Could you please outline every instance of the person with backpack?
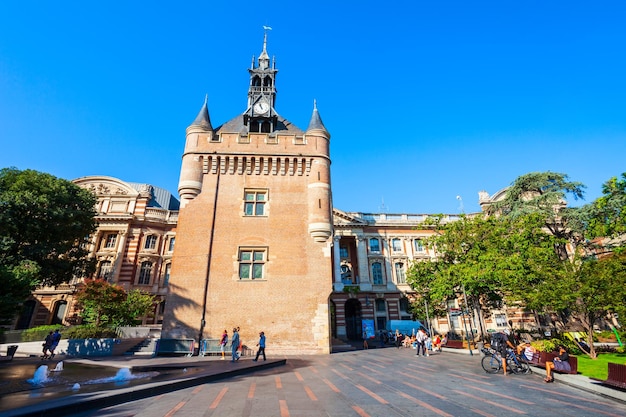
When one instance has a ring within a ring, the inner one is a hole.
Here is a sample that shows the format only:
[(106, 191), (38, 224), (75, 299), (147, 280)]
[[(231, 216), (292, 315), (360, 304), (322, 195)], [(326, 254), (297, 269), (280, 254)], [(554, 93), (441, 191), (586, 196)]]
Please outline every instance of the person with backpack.
[(221, 356), (221, 360), (224, 360), (225, 358), (225, 349), (228, 342), (228, 335), (227, 330), (224, 330), (224, 331), (221, 338), (220, 343)]
[(509, 347), (515, 350), (515, 346), (511, 340), (511, 332), (508, 328), (500, 332), (493, 333), (491, 337), (491, 348), (497, 352), (498, 352), (501, 358), (503, 372), (506, 377), (507, 373), (507, 348)]

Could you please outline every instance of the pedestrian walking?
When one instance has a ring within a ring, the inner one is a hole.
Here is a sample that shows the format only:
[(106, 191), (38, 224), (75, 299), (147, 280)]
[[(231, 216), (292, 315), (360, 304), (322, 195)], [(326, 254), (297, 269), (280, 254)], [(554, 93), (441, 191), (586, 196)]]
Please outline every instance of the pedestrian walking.
[(49, 350), (53, 342), (53, 333), (51, 330), (47, 336), (46, 336), (43, 345), (42, 343), (43, 348), (42, 351), (43, 355), (40, 360), (48, 359), (49, 357)]
[(233, 333), (231, 341), (231, 350), (232, 358), (231, 362), (234, 362), (240, 359), (237, 353), (239, 347), (240, 339), (238, 331), (238, 328), (233, 328)]
[(221, 360), (224, 360), (225, 358), (225, 352), (226, 346), (228, 342), (228, 334), (226, 329), (225, 329), (222, 335), (220, 342)]
[(266, 343), (266, 339), (265, 335), (263, 331), (261, 331), (259, 335), (259, 341), (257, 344), (258, 348), (255, 359), (252, 361), (257, 362), (261, 353), (263, 356), (263, 361), (266, 361), (265, 349)]
[(50, 353), (50, 359), (53, 359), (55, 355), (55, 350), (57, 347), (61, 339), (61, 334), (57, 328), (52, 335), (52, 342), (49, 349)]
[(417, 333), (416, 336), (416, 347), (417, 351), (416, 356), (420, 356), (420, 351), (422, 351), (423, 356), (429, 356), (426, 346), (426, 341), (428, 338), (428, 336), (426, 332), (423, 328), (420, 328)]

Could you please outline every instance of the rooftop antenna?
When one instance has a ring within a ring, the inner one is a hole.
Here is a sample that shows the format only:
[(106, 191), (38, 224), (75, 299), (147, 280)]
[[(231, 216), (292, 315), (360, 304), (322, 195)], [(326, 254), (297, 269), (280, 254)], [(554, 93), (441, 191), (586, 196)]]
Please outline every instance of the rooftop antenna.
[(385, 206), (384, 199), (385, 198), (381, 198), (381, 206), (379, 207), (379, 211), (382, 213), (386, 213), (388, 210), (389, 209)]
[(461, 196), (459, 195), (457, 195), (456, 198), (459, 202), (459, 210), (462, 214), (464, 213), (464, 209), (463, 200)]

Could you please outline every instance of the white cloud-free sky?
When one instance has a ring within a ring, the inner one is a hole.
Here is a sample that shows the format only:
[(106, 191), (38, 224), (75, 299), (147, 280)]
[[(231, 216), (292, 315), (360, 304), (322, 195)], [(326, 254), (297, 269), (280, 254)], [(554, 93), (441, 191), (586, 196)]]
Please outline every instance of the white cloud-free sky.
[(263, 25), (268, 25), (268, 53), (277, 59), (277, 112), (301, 128), (306, 130), (315, 99), (331, 138), (333, 205), (341, 210), (368, 212), (451, 213), (479, 211), (477, 192), (484, 190), (492, 194), (510, 184), (517, 176), (534, 171), (559, 171), (587, 185), (587, 202), (600, 196), (602, 183), (626, 170), (626, 3), (620, 1), (588, 2), (500, 1), (321, 1), (315, 2), (259, 1), (111, 2), (63, 1), (11, 1), (0, 4), (0, 167), (38, 170), (68, 179), (101, 174), (132, 182), (147, 182), (176, 193), (186, 128), (192, 122), (208, 93), (210, 117), (215, 127), (245, 111), (251, 59), (262, 51)]

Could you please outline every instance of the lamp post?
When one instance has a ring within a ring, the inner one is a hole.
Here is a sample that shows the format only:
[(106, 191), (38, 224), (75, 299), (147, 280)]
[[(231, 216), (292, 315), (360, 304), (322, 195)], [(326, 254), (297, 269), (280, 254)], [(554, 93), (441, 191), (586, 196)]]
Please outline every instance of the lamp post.
[[(465, 310), (463, 312), (463, 320), (465, 328), (467, 341), (468, 343), (468, 348), (471, 356), (473, 356), (473, 351), (471, 346), (471, 342), (469, 336), (467, 332), (467, 328), (465, 318), (466, 315), (468, 315), (468, 310), (467, 312), (468, 306), (467, 299), (464, 284), (462, 284), (462, 288), (464, 299), (465, 306)], [(469, 327), (470, 325), (470, 331), (472, 334), (472, 340), (473, 338), (473, 330), (472, 325), (470, 320)]]
[(426, 297), (424, 297), (425, 308), (426, 314), (426, 325), (429, 335), (433, 336), (432, 335), (432, 332), (430, 326), (429, 314), (428, 309), (428, 305)]

